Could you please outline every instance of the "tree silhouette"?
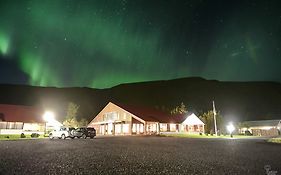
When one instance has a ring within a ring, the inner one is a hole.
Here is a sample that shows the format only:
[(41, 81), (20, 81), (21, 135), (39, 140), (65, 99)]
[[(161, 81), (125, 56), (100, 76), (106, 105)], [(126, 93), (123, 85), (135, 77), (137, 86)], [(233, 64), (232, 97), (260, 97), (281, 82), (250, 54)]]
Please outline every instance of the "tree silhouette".
[(2, 113), (0, 113), (0, 121), (5, 121), (5, 115)]

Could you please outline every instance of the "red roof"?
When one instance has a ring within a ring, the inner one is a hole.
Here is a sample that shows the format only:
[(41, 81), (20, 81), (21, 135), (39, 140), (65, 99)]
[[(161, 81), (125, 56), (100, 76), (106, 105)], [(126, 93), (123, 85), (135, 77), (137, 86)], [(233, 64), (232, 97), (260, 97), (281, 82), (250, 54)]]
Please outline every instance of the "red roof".
[(181, 123), (185, 120), (187, 115), (172, 115), (159, 110), (147, 107), (134, 106), (121, 104), (117, 103), (113, 103), (120, 107), (129, 112), (144, 120), (145, 121), (157, 122), (164, 123)]
[(42, 118), (42, 110), (41, 110), (38, 108), (30, 106), (12, 105), (0, 104), (0, 121), (1, 119), (8, 122), (20, 122), (31, 123), (33, 122), (42, 123), (44, 122)]

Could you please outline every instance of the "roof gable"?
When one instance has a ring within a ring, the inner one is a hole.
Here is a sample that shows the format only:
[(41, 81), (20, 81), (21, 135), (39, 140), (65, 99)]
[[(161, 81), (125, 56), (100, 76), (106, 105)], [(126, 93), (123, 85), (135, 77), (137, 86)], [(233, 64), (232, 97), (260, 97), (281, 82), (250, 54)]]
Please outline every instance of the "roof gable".
[(190, 113), (178, 115), (172, 115), (156, 109), (154, 109), (150, 107), (144, 107), (129, 105), (127, 105), (119, 103), (115, 103), (109, 102), (98, 114), (90, 123), (94, 123), (97, 122), (96, 117), (102, 113), (108, 108), (109, 108), (113, 105), (133, 115), (134, 118), (140, 121), (145, 122), (150, 122), (169, 123), (176, 123), (181, 124), (181, 123), (193, 125), (200, 124), (204, 125), (204, 124), (194, 113)]
[(187, 117), (183, 122), (183, 124), (190, 125), (204, 125), (204, 123), (193, 113)]
[(180, 115), (174, 116), (158, 110), (153, 108), (136, 106), (120, 104), (116, 104), (116, 105), (142, 119), (145, 121), (151, 122), (170, 123), (180, 123), (187, 117), (184, 115)]

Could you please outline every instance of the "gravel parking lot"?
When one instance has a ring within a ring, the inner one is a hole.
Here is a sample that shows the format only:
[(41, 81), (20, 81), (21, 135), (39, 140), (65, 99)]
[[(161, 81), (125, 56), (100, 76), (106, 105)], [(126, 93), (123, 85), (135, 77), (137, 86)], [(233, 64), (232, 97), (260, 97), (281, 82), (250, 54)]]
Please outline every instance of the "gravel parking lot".
[(0, 141), (0, 170), (1, 174), (266, 174), (265, 166), (269, 165), (272, 171), (277, 171), (277, 175), (281, 173), (281, 145), (265, 143), (264, 140), (252, 139), (239, 139), (235, 140), (227, 139), (197, 139), (183, 138), (161, 137), (99, 137), (94, 139), (54, 140), (45, 139), (31, 140), (5, 141)]

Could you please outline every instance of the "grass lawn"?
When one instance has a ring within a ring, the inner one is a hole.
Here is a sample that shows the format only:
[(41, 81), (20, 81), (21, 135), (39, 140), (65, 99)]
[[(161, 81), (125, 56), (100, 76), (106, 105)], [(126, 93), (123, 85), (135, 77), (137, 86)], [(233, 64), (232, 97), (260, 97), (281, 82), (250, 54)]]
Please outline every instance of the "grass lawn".
[[(162, 134), (159, 136), (170, 137), (176, 137), (191, 138), (214, 138), (212, 139), (221, 138), (231, 138), (230, 135), (226, 135), (224, 136), (225, 135), (218, 136), (212, 135), (214, 136), (208, 135), (208, 136), (204, 134), (203, 135), (195, 134), (179, 133), (169, 133), (167, 134)], [(258, 136), (253, 136), (237, 135), (233, 135), (233, 138), (253, 138)]]
[(277, 143), (281, 144), (281, 138), (272, 138), (268, 140), (268, 142)]
[[(0, 141), (3, 140), (17, 140), (32, 139), (38, 139), (36, 138), (32, 138), (31, 135), (24, 135), (27, 137), (23, 138), (20, 138), (20, 135), (15, 134), (13, 135), (0, 135)], [(45, 138), (43, 137), (45, 136), (41, 135), (37, 138)]]

